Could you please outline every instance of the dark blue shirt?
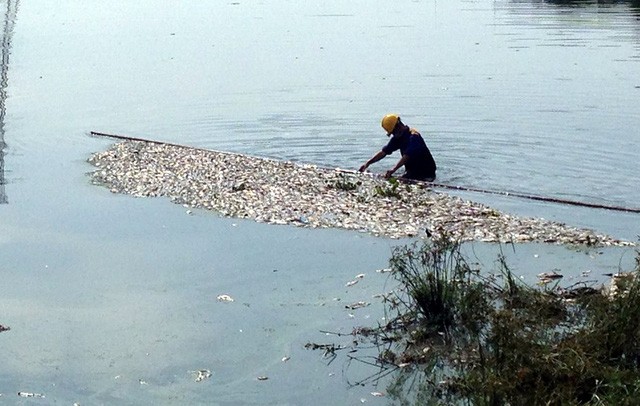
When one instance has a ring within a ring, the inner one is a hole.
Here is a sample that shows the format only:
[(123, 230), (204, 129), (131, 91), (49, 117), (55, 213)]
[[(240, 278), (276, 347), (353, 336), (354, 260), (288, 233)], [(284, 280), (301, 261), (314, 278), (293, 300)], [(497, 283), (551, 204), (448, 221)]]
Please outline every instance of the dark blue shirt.
[(382, 148), (382, 151), (389, 155), (395, 151), (400, 150), (402, 156), (407, 156), (407, 160), (404, 166), (406, 171), (403, 177), (411, 179), (418, 179), (435, 178), (436, 170), (436, 164), (426, 144), (417, 130), (406, 128), (406, 130), (392, 136), (387, 145)]

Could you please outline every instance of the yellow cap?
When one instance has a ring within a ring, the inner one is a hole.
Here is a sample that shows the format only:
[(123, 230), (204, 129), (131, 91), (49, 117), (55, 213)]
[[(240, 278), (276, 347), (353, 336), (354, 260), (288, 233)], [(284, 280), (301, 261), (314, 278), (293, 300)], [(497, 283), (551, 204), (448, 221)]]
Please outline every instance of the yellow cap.
[(392, 133), (396, 125), (400, 118), (398, 115), (394, 114), (386, 114), (382, 119), (382, 124), (381, 122), (382, 128), (386, 130), (388, 135)]

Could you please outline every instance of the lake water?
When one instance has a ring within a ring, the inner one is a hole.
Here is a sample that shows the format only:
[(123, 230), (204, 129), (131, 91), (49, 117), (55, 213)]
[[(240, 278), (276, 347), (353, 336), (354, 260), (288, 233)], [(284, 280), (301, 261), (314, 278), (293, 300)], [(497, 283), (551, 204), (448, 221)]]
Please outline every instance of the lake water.
[[(0, 324), (12, 327), (0, 335), (0, 394), (11, 402), (44, 403), (44, 399), (17, 398), (17, 391), (45, 393), (47, 401), (71, 404), (207, 403), (212, 404), (361, 404), (386, 404), (389, 399), (371, 396), (385, 387), (350, 387), (348, 383), (371, 372), (363, 365), (344, 370), (344, 359), (329, 364), (317, 353), (304, 350), (304, 343), (330, 340), (320, 330), (348, 332), (356, 325), (374, 323), (383, 314), (379, 305), (348, 312), (343, 306), (350, 301), (369, 300), (393, 284), (373, 270), (386, 267), (393, 246), (405, 243), (337, 230), (312, 230), (256, 224), (198, 211), (191, 215), (166, 200), (119, 197), (89, 183), (87, 158), (113, 141), (87, 136), (93, 130), (320, 165), (356, 169), (386, 142), (379, 118), (392, 111), (421, 131), (437, 161), (439, 183), (640, 208), (638, 148), (640, 141), (640, 8), (624, 3), (605, 5), (588, 2), (559, 4), (537, 1), (400, 1), (393, 4), (377, 0), (310, 2), (199, 2), (13, 0), (0, 2), (4, 10), (0, 161)], [(640, 232), (640, 215), (461, 192), (462, 196), (520, 215), (543, 217), (635, 240)], [(612, 249), (583, 253), (552, 246), (526, 245), (510, 253), (517, 272), (527, 279), (558, 267), (576, 275), (587, 269), (598, 275), (633, 263), (633, 249)], [(475, 251), (490, 267), (497, 248), (476, 244)], [(370, 169), (381, 173), (397, 161), (393, 155)], [(212, 377), (196, 384), (193, 371), (211, 369)], [(359, 272), (368, 275), (352, 289), (344, 286)], [(235, 297), (233, 304), (215, 301), (221, 293)]]

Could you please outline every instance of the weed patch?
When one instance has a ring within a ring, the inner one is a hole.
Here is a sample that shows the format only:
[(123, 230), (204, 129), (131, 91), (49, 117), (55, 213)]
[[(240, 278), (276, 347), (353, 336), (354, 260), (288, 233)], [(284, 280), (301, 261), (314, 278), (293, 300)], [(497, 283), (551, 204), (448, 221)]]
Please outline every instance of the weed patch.
[[(581, 284), (570, 287), (529, 286), (513, 275), (501, 255), (498, 259), (500, 272), (498, 276), (487, 275), (470, 266), (460, 252), (460, 245), (445, 239), (396, 248), (390, 261), (393, 276), (399, 283), (399, 288), (385, 298), (386, 307), (385, 323), (373, 328), (353, 330), (359, 341), (377, 344), (380, 353), (374, 363), (382, 369), (377, 377), (396, 372), (387, 393), (403, 404), (540, 405), (615, 405), (635, 404), (640, 393), (640, 252), (635, 269), (613, 280), (612, 286), (594, 287)], [(357, 354), (349, 357), (357, 361)]]
[(361, 181), (357, 180), (350, 179), (347, 176), (340, 174), (335, 181), (330, 182), (327, 186), (334, 189), (346, 191), (353, 191), (357, 190), (362, 183)]
[(383, 185), (376, 185), (374, 189), (374, 194), (381, 197), (393, 197), (399, 199), (402, 197), (401, 192), (399, 189), (400, 182), (394, 178), (389, 178), (387, 184)]

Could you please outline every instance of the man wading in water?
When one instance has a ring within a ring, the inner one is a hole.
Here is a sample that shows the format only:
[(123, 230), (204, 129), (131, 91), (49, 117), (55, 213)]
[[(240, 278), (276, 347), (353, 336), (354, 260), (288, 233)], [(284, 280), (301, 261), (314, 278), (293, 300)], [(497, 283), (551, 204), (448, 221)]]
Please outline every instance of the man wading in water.
[(360, 173), (364, 171), (372, 164), (384, 158), (399, 149), (401, 153), (401, 158), (393, 168), (385, 173), (385, 178), (390, 178), (400, 167), (405, 166), (405, 172), (399, 179), (419, 180), (431, 182), (436, 178), (436, 164), (428, 148), (420, 134), (417, 130), (413, 129), (402, 123), (399, 116), (394, 114), (388, 114), (383, 117), (382, 122), (382, 126), (387, 132), (387, 136), (392, 136), (388, 143), (382, 149), (359, 168)]

